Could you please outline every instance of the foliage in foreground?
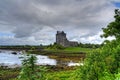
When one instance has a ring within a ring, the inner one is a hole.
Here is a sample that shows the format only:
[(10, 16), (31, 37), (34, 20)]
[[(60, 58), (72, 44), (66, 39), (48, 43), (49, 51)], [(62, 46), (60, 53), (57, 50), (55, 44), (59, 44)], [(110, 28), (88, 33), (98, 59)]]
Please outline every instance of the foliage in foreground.
[(44, 73), (46, 71), (45, 67), (35, 65), (36, 61), (36, 57), (33, 55), (28, 55), (26, 58), (25, 56), (22, 62), (22, 69), (18, 78), (18, 80), (45, 80)]
[(44, 75), (46, 75), (46, 80), (75, 80), (71, 78), (73, 77), (71, 76), (75, 76), (73, 75), (74, 71), (75, 70), (72, 70), (68, 71), (64, 71), (54, 72), (50, 72)]
[(119, 69), (120, 67), (120, 41), (113, 41), (111, 42), (106, 44), (104, 47), (97, 51), (95, 51), (92, 53), (87, 55), (87, 57), (84, 63), (84, 66), (83, 66), (78, 69), (77, 68), (76, 74), (76, 78), (75, 76), (76, 80), (118, 80), (116, 78), (118, 77), (115, 75), (119, 75), (120, 73)]
[(74, 78), (77, 80), (120, 80), (120, 30), (119, 32), (120, 28), (120, 15), (118, 10), (115, 10), (115, 21), (110, 23), (107, 27), (108, 28), (103, 28), (104, 35), (103, 33), (102, 37), (105, 37), (114, 36), (116, 39), (112, 41), (106, 41), (104, 46), (98, 50), (97, 51), (93, 51), (93, 53), (88, 54), (83, 66), (78, 69), (75, 74), (77, 75)]

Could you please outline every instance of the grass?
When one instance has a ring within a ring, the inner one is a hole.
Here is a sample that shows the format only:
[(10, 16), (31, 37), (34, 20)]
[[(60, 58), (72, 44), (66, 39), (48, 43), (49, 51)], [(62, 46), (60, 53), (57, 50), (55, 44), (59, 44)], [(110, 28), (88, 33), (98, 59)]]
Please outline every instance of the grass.
[[(44, 74), (44, 75), (46, 79), (47, 80), (75, 80), (71, 78), (74, 74), (74, 70), (68, 70), (62, 71), (64, 70), (60, 71), (49, 71)], [(17, 78), (19, 74), (19, 71), (21, 70), (17, 69), (5, 69), (1, 68), (0, 71), (0, 80), (19, 80)]]
[(59, 50), (61, 49), (56, 50), (58, 49), (44, 49), (47, 51), (52, 52), (56, 53), (54, 52), (63, 53), (89, 53), (94, 50), (96, 49), (91, 48), (87, 48), (75, 47), (68, 47), (64, 49)]
[(16, 78), (19, 74), (19, 69), (5, 69), (1, 67), (0, 68), (0, 80), (8, 80)]
[(90, 48), (86, 48), (74, 47), (69, 47), (67, 48), (66, 48), (62, 51), (71, 52), (83, 52), (87, 53), (92, 51), (94, 49)]
[(46, 76), (47, 80), (73, 80), (71, 77), (73, 76), (74, 70), (68, 70), (70, 71), (65, 71), (53, 72), (47, 73)]

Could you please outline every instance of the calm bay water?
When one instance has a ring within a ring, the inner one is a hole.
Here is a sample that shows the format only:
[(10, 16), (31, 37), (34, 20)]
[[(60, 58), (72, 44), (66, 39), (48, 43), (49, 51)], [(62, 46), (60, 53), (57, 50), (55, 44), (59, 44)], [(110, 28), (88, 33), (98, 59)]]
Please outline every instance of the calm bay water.
[[(0, 66), (7, 66), (12, 68), (16, 67), (20, 67), (22, 64), (22, 60), (21, 62), (22, 59), (20, 57), (26, 56), (21, 53), (23, 52), (15, 52), (18, 54), (13, 54), (12, 55), (13, 51), (4, 50), (0, 50)], [(57, 60), (49, 58), (49, 56), (37, 55), (36, 54), (37, 59), (37, 63), (35, 64), (40, 65), (57, 65), (58, 64)], [(71, 60), (70, 62), (64, 63), (68, 66), (78, 66), (83, 64), (81, 64), (72, 62)]]

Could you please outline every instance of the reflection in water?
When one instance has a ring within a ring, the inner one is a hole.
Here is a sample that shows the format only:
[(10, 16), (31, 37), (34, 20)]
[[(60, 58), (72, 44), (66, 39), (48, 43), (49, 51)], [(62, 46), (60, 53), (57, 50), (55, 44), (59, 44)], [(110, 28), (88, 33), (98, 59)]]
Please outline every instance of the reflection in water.
[(21, 66), (21, 62), (19, 58), (21, 56), (19, 55), (15, 55), (8, 53), (0, 53), (0, 64), (3, 66), (11, 66), (9, 67), (17, 66), (15, 67), (20, 66)]
[(36, 56), (37, 58), (37, 64), (40, 65), (56, 65), (56, 60), (55, 59), (51, 59), (47, 56), (38, 55)]
[[(15, 52), (18, 54), (12, 54), (13, 51), (0, 50), (0, 66), (7, 66), (11, 68), (17, 67), (21, 66), (21, 60), (23, 60), (19, 57), (26, 56), (21, 53), (23, 52)], [(51, 59), (47, 56), (40, 55), (36, 55), (37, 59), (37, 63), (35, 64), (40, 65), (55, 65), (70, 66), (78, 66), (83, 65), (82, 63), (78, 64), (80, 63), (75, 63), (71, 61), (72, 62), (64, 62), (61, 60), (56, 61), (55, 59)]]
[[(22, 61), (21, 63), (21, 59), (22, 60), (20, 57), (26, 56), (17, 52), (17, 54), (12, 54), (12, 52), (10, 51), (1, 51), (0, 56), (0, 65), (3, 66), (7, 66), (12, 67), (12, 68), (21, 66)], [(56, 60), (54, 59), (50, 59), (48, 56), (36, 55), (37, 59), (37, 63), (35, 64), (40, 65), (56, 65)]]

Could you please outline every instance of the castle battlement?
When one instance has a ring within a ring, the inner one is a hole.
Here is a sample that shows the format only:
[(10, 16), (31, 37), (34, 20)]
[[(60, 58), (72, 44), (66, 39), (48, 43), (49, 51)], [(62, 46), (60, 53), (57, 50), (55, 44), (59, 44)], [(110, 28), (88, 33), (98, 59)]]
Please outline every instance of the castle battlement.
[(56, 43), (65, 47), (73, 46), (77, 46), (78, 44), (79, 43), (74, 41), (73, 43), (73, 41), (69, 41), (66, 36), (66, 33), (63, 31), (57, 31), (56, 38)]

